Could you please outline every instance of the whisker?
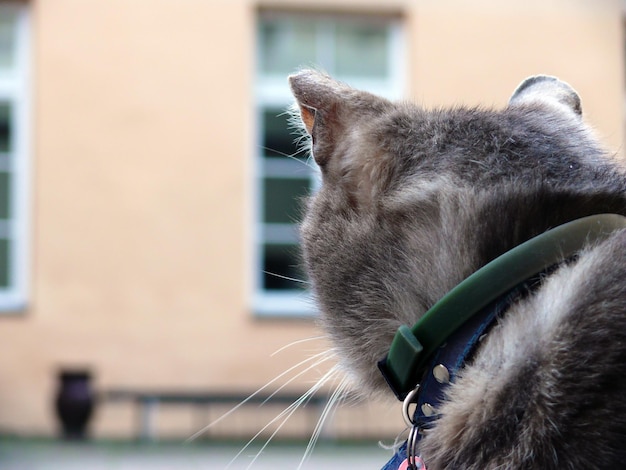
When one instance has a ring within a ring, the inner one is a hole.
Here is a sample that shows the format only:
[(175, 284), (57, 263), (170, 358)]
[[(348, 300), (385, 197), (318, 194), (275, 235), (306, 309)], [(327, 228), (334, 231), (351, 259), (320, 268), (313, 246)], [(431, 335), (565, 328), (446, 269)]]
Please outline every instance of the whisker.
[(313, 169), (314, 167), (308, 163), (308, 159), (303, 159), (296, 156), (299, 154), (304, 153), (307, 149), (299, 149), (295, 152), (293, 154), (289, 154), (269, 147), (263, 146), (259, 146), (263, 150), (273, 152), (283, 157), (291, 159), (296, 161), (308, 168)]
[(302, 375), (316, 367), (331, 359), (335, 357), (334, 351), (330, 350), (325, 350), (315, 355), (314, 357), (320, 357), (322, 358), (310, 365), (305, 369), (297, 374), (291, 378), (270, 394), (267, 398), (262, 404), (266, 403), (284, 388)]
[(270, 436), (259, 450), (246, 469), (249, 469), (267, 447), (276, 434), (281, 430), (284, 425), (300, 406), (307, 401), (318, 391), (322, 388), (324, 384), (334, 376), (336, 372), (335, 368), (332, 368), (295, 402), (290, 405), (277, 416), (264, 426), (241, 450), (228, 465), (226, 468), (229, 468), (230, 466), (257, 437), (271, 425), (282, 418), (282, 420), (278, 427)]
[(263, 270), (262, 272), (269, 275), (279, 278), (299, 283), (306, 284), (310, 284), (310, 282), (308, 281), (290, 277), (283, 275)]
[(306, 342), (325, 338), (324, 334), (319, 336), (316, 336), (298, 340), (294, 341), (283, 346), (271, 354), (270, 353), (270, 357), (272, 357), (278, 354), (284, 350), (292, 346)]
[(283, 419), (277, 428), (269, 437), (246, 468), (249, 469), (267, 447), (276, 434), (281, 430), (283, 426), (302, 404), (308, 400), (314, 392), (310, 390), (304, 393), (299, 399), (284, 410), (278, 415), (264, 426), (246, 445), (229, 464), (226, 468), (228, 468), (234, 461), (261, 433), (278, 420)]
[[(254, 392), (244, 400), (204, 427), (193, 434), (185, 440), (185, 444), (193, 441), (206, 432), (225, 419), (261, 392), (277, 381), (290, 373), (294, 370), (309, 362), (313, 361), (325, 355), (328, 355), (328, 351), (323, 351), (309, 357), (289, 368), (274, 378)], [(287, 382), (280, 387), (278, 391), (282, 389), (286, 385), (326, 360), (329, 358), (326, 358), (322, 361), (317, 361), (310, 365), (305, 369), (297, 374)], [(271, 396), (272, 396), (277, 392), (275, 391)]]
[[(336, 388), (329, 398), (316, 425), (297, 469), (300, 470), (306, 461), (310, 456), (321, 435), (322, 430), (324, 425), (337, 409), (341, 401), (344, 392), (348, 385), (348, 381), (344, 378)], [(332, 368), (333, 376), (339, 373), (339, 368), (334, 367)]]

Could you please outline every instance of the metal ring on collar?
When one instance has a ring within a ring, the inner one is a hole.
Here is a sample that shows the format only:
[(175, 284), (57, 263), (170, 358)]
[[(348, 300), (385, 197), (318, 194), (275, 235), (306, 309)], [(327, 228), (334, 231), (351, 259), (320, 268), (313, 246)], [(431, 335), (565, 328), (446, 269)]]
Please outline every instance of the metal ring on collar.
[(413, 390), (409, 392), (403, 402), (402, 411), (403, 418), (406, 424), (411, 427), (415, 426), (415, 423), (413, 419), (412, 415), (409, 410), (410, 405), (418, 403), (416, 399), (420, 388), (418, 383)]

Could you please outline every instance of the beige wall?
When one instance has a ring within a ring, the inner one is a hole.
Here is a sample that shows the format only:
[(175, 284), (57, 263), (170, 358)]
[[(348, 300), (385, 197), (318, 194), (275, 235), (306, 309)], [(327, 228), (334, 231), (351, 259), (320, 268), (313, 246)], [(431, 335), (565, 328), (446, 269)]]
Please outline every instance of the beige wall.
[(614, 149), (622, 147), (624, 69), (623, 52), (623, 21), (620, 2), (615, 0), (549, 0), (499, 1), (485, 0), (466, 2), (455, 0), (423, 0), (415, 11), (415, 20), (412, 31), (414, 48), (411, 68), (414, 79), (411, 93), (419, 101), (429, 105), (453, 104), (459, 102), (503, 105), (519, 82), (526, 76), (537, 74), (555, 75), (570, 83), (582, 95), (584, 116), (597, 128), (607, 144)]
[[(200, 0), (32, 0), (34, 116), (32, 274), (30, 306), (26, 312), (0, 318), (0, 432), (51, 433), (55, 429), (50, 407), (58, 365), (87, 365), (95, 369), (97, 387), (126, 386), (176, 388), (255, 388), (323, 346), (320, 342), (303, 343), (270, 358), (271, 353), (289, 342), (319, 334), (311, 321), (259, 320), (250, 313), (248, 298), (251, 261), (251, 174), (254, 24), (259, 5), (252, 1)], [(580, 90), (587, 115), (612, 148), (621, 147), (623, 99), (622, 18), (618, 1), (526, 1), (521, 2), (428, 0), (384, 2), (351, 0), (341, 9), (402, 14), (406, 24), (408, 95), (425, 104), (503, 104), (522, 77), (541, 72), (559, 75)], [(128, 411), (109, 406), (100, 409), (96, 435), (129, 435), (133, 423)], [(261, 3), (262, 8), (333, 9), (336, 2), (277, 1)]]
[(250, 179), (252, 55), (254, 10), (243, 2), (159, 1), (122, 1), (90, 2), (59, 0), (34, 2), (35, 64), (35, 158), (34, 257), (31, 307), (26, 314), (2, 320), (2, 342), (12, 354), (0, 359), (0, 369), (6, 385), (0, 389), (1, 427), (46, 433), (53, 429), (49, 411), (54, 369), (58, 364), (94, 367), (98, 387), (123, 386), (193, 388), (245, 386), (253, 389), (292, 362), (289, 356), (279, 356), (267, 367), (257, 361), (288, 342), (312, 335), (309, 322), (256, 322), (248, 310)]

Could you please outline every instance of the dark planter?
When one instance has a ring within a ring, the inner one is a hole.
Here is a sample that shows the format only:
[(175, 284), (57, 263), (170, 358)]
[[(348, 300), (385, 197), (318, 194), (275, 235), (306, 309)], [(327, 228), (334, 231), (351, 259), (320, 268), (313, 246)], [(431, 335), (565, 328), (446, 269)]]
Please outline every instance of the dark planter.
[(84, 370), (62, 370), (58, 375), (59, 380), (57, 393), (55, 399), (55, 405), (57, 416), (60, 421), (63, 437), (67, 439), (74, 439), (78, 440), (87, 438), (87, 432), (88, 424), (93, 412), (95, 401), (90, 382), (91, 376), (89, 372)]

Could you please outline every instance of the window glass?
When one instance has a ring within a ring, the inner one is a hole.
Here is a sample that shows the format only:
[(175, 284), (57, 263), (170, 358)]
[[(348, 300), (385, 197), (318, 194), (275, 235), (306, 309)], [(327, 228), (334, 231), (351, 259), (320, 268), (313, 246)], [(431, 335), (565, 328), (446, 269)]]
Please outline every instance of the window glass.
[(0, 102), (0, 154), (5, 153), (9, 153), (11, 150), (11, 110), (9, 104)]
[(308, 178), (270, 178), (265, 178), (264, 185), (265, 190), (264, 199), (265, 223), (274, 223), (293, 224), (299, 221), (301, 212), (300, 208), (303, 197), (308, 194), (310, 181)]
[(337, 23), (335, 37), (335, 73), (339, 76), (366, 78), (384, 78), (388, 72), (387, 62), (388, 58), (388, 28), (383, 25), (349, 22)]
[(8, 219), (10, 216), (10, 194), (11, 196), (10, 187), (11, 175), (6, 172), (0, 172), (0, 219)]
[(297, 244), (267, 244), (264, 246), (263, 275), (263, 288), (269, 290), (282, 290), (303, 289), (306, 283), (298, 282), (305, 279), (303, 272), (299, 266), (299, 249)]
[(290, 157), (297, 156), (297, 146), (295, 141), (297, 136), (297, 131), (291, 128), (287, 111), (279, 108), (268, 108), (263, 113), (263, 150), (266, 157)]
[(10, 264), (11, 260), (10, 251), (10, 241), (6, 239), (0, 239), (0, 288), (5, 288), (10, 287)]
[(289, 21), (282, 19), (266, 19), (261, 26), (261, 69), (263, 73), (285, 75), (291, 73), (300, 66), (314, 63), (316, 58), (316, 27), (314, 22), (306, 19), (293, 19)]
[(0, 5), (0, 73), (10, 70), (13, 66), (14, 62), (15, 38), (15, 15), (9, 11), (1, 9), (2, 5)]

